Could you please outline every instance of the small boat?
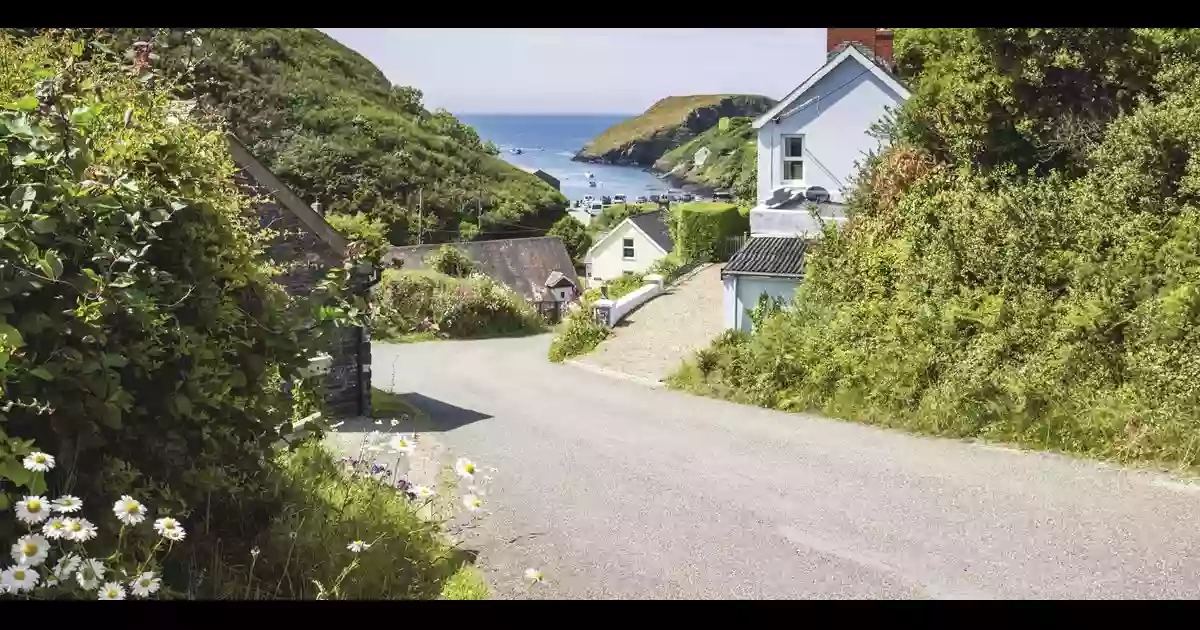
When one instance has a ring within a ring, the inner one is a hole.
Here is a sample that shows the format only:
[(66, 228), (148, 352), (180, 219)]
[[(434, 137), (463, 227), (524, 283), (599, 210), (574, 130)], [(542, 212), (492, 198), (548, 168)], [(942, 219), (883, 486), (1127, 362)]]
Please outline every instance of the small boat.
[(594, 173), (590, 172), (585, 172), (585, 177), (589, 179), (593, 179), (595, 177)]
[(588, 184), (590, 188), (591, 187), (596, 187), (597, 185), (596, 181), (594, 180), (589, 180)]
[(514, 149), (510, 149), (510, 153), (511, 153), (515, 155), (520, 155), (523, 153), (522, 149), (518, 148), (512, 148)]

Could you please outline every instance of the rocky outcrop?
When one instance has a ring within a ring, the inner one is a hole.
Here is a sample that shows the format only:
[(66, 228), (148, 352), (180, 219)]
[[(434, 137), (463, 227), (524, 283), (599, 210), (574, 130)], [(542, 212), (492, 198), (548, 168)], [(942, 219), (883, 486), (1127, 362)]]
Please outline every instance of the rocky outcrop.
[(649, 167), (669, 151), (687, 143), (716, 125), (723, 118), (756, 116), (768, 110), (776, 102), (772, 99), (754, 95), (695, 95), (663, 98), (641, 115), (618, 123), (590, 142), (575, 155), (574, 160), (599, 162), (621, 165)]

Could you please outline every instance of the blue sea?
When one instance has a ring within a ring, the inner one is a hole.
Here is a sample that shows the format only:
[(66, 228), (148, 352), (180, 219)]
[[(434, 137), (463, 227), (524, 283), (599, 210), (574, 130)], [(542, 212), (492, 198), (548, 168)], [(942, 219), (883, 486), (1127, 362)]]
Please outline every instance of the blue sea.
[[(633, 115), (538, 115), (516, 114), (467, 114), (456, 116), (459, 120), (475, 128), (480, 137), (497, 145), (504, 160), (521, 167), (539, 168), (559, 179), (562, 193), (573, 202), (589, 195), (596, 197), (623, 194), (631, 197), (667, 192), (668, 184), (640, 168), (573, 162), (571, 157), (589, 141), (613, 125)], [(597, 186), (593, 188), (588, 186), (587, 172), (594, 174)], [(514, 148), (522, 149), (522, 154), (516, 156), (509, 151)]]

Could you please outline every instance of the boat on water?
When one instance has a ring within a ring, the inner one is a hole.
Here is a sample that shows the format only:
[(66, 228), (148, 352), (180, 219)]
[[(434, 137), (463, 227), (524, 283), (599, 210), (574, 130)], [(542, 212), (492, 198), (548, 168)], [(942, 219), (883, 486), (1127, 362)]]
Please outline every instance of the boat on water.
[(510, 149), (510, 153), (511, 153), (515, 155), (521, 155), (523, 152), (523, 150), (519, 148), (512, 148), (514, 149)]
[(585, 172), (585, 177), (589, 179), (593, 179), (595, 177), (594, 173), (590, 172)]
[(596, 181), (594, 179), (590, 179), (588, 183), (589, 187), (596, 187), (597, 185)]

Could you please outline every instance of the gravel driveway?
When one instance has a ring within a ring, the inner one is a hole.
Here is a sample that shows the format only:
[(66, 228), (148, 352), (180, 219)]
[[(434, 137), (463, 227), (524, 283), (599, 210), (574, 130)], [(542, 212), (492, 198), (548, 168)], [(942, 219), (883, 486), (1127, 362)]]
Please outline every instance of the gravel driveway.
[[(529, 338), (375, 346), (375, 383), (407, 394), (432, 417), (432, 430), (449, 457), (467, 455), (498, 470), (486, 501), (491, 514), (466, 535), (497, 597), (574, 598), (1196, 598), (1200, 593), (1199, 487), (1158, 474), (1131, 471), (1064, 457), (922, 437), (806, 415), (779, 413), (652, 388), (545, 361), (548, 336)], [(520, 577), (528, 566), (544, 570), (547, 582), (531, 588)]]

